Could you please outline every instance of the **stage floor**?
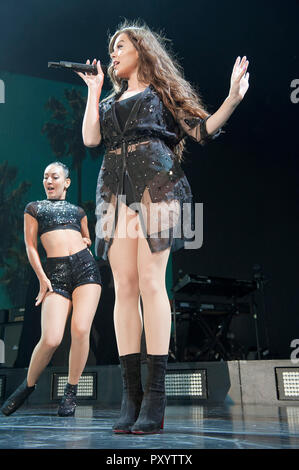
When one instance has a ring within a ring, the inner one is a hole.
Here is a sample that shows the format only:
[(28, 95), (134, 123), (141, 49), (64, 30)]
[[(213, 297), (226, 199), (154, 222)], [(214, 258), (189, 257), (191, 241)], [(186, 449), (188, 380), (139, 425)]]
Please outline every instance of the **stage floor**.
[(299, 449), (299, 406), (282, 406), (248, 405), (244, 406), (236, 405), (210, 405), (193, 405), (167, 406), (165, 417), (165, 430), (159, 434), (143, 436), (129, 435), (115, 435), (111, 430), (112, 424), (119, 414), (117, 409), (104, 409), (94, 406), (77, 406), (76, 417), (62, 418), (56, 415), (57, 407), (52, 405), (45, 407), (23, 407), (11, 416), (7, 417), (0, 413), (0, 449), (132, 449), (136, 450), (141, 449)]

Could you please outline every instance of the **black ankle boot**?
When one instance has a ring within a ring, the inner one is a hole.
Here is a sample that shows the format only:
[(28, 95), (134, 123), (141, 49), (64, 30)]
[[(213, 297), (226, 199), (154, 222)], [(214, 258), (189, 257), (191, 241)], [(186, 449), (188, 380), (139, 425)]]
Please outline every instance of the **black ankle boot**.
[(76, 403), (77, 385), (72, 385), (68, 383), (67, 383), (64, 390), (64, 395), (61, 400), (58, 410), (58, 415), (63, 417), (69, 416), (73, 416), (75, 413)]
[(137, 434), (147, 434), (158, 433), (163, 428), (164, 422), (164, 413), (166, 404), (165, 383), (165, 374), (167, 365), (168, 355), (147, 355), (148, 367), (148, 374), (146, 387), (141, 407), (140, 413), (137, 420), (131, 430), (132, 433)]
[(119, 420), (114, 425), (112, 430), (116, 433), (130, 433), (131, 428), (137, 419), (139, 414), (140, 409), (143, 396), (143, 393), (141, 379), (141, 356), (139, 352), (135, 354), (131, 354), (119, 357), (120, 361), (123, 384), (123, 392), (121, 408)]
[(2, 413), (8, 416), (16, 411), (24, 402), (28, 397), (35, 389), (36, 386), (28, 387), (27, 384), (27, 377), (20, 386), (10, 395), (1, 408)]

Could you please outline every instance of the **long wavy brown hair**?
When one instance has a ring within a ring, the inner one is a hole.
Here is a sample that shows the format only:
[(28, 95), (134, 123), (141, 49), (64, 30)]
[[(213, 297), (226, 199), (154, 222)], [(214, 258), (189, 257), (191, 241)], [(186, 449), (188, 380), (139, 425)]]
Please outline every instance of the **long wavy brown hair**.
[[(137, 21), (131, 22), (125, 21), (118, 28), (116, 32), (109, 38), (109, 55), (113, 52), (114, 45), (117, 38), (120, 34), (125, 33), (138, 52), (139, 56), (138, 72), (137, 77), (140, 82), (152, 84), (160, 96), (164, 104), (170, 111), (176, 120), (179, 113), (181, 109), (186, 116), (197, 116), (203, 118), (207, 117), (209, 114), (205, 108), (201, 96), (183, 76), (183, 69), (174, 56), (168, 49), (167, 45), (170, 41), (160, 33), (153, 32), (146, 24), (141, 24)], [(108, 73), (115, 91), (111, 94), (120, 96), (125, 90), (127, 85), (126, 81), (118, 77), (114, 72), (112, 61), (108, 68)], [(174, 148), (174, 152), (181, 161), (185, 144), (184, 139)]]

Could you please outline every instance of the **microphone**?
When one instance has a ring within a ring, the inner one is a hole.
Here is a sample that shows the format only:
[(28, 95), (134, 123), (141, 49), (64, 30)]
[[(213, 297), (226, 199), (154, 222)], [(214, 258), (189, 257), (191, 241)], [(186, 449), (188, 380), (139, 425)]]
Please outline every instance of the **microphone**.
[[(97, 75), (98, 73), (96, 64), (94, 65), (85, 64), (66, 61), (61, 61), (57, 62), (48, 62), (48, 68), (66, 68), (74, 70), (74, 71), (91, 73), (93, 75)], [(103, 73), (107, 73), (108, 66), (102, 65), (101, 66)]]

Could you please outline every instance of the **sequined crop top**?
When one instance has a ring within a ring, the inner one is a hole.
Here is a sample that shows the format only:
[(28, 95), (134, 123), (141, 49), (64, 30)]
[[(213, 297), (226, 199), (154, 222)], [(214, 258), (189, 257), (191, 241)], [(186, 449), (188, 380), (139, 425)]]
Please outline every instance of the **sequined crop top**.
[(86, 215), (84, 210), (82, 208), (72, 204), (65, 200), (49, 199), (27, 203), (24, 212), (33, 216), (38, 222), (38, 234), (41, 235), (47, 232), (56, 230), (69, 229), (81, 232), (81, 219)]

